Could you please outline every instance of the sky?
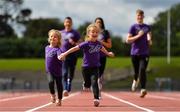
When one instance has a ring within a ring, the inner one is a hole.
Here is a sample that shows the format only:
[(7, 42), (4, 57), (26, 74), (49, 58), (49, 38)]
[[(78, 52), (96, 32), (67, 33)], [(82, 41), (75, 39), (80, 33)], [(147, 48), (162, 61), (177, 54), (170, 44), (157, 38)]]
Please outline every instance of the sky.
[(95, 17), (102, 17), (105, 23), (105, 25), (106, 29), (110, 30), (113, 35), (121, 36), (124, 37), (126, 36), (130, 26), (136, 22), (135, 15), (136, 9), (140, 9), (144, 10), (145, 14), (145, 17), (144, 22), (148, 24), (150, 24), (154, 22), (154, 18), (158, 15), (158, 13), (168, 10), (171, 6), (175, 4), (180, 3), (180, 0), (25, 0), (23, 5), (25, 8), (29, 8), (33, 11), (32, 12), (31, 18), (58, 18), (63, 21), (65, 17), (69, 16), (72, 17), (73, 21), (73, 25), (74, 29), (78, 28), (78, 26), (83, 24), (86, 22), (94, 22)]

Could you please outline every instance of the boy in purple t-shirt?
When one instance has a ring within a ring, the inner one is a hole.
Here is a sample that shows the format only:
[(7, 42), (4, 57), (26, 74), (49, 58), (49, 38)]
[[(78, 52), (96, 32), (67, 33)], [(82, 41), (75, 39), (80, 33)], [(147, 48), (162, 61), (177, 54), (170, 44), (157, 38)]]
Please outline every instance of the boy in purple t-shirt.
[[(63, 80), (64, 92), (63, 91), (64, 96), (68, 96), (68, 94), (71, 90), (71, 85), (74, 75), (75, 68), (77, 60), (77, 52), (75, 52), (70, 54), (69, 54), (63, 62), (62, 69), (63, 76)], [(65, 29), (60, 31), (62, 36), (62, 51), (65, 52), (76, 45), (78, 42), (80, 38), (80, 34), (76, 31), (73, 29), (72, 28), (72, 21), (71, 17), (66, 17), (64, 21), (64, 23)]]
[(141, 93), (140, 97), (142, 98), (147, 94), (146, 87), (146, 69), (148, 64), (149, 58), (149, 46), (152, 45), (152, 41), (151, 38), (152, 38), (150, 26), (146, 24), (143, 23), (144, 16), (144, 12), (142, 10), (138, 9), (136, 12), (136, 17), (137, 23), (132, 25), (129, 31), (126, 42), (131, 44), (131, 57), (134, 70), (134, 79), (132, 85), (132, 91), (135, 91), (138, 86), (138, 83), (140, 79), (141, 89)]
[(63, 90), (62, 81), (62, 61), (58, 60), (58, 54), (59, 56), (62, 52), (60, 48), (61, 44), (61, 35), (59, 31), (53, 29), (48, 32), (49, 38), (48, 37), (49, 46), (48, 44), (45, 48), (45, 60), (46, 70), (47, 76), (49, 83), (48, 83), (51, 96), (51, 102), (54, 103), (56, 102), (56, 98), (54, 86), (55, 86), (55, 82), (56, 83), (57, 91), (58, 95), (57, 106), (61, 106), (62, 94)]
[[(83, 57), (82, 72), (84, 80), (84, 87), (86, 88), (90, 88), (91, 84), (92, 86), (92, 87), (94, 95), (94, 106), (98, 106), (99, 104), (99, 94), (98, 81), (97, 83), (99, 73), (100, 59), (100, 51), (104, 52), (107, 55), (111, 57), (115, 56), (114, 55), (112, 52), (108, 52), (101, 44), (99, 41), (97, 41), (99, 31), (98, 27), (94, 24), (90, 24), (87, 28), (87, 32), (86, 41), (72, 48), (64, 53), (63, 53), (58, 57), (61, 61), (62, 60), (69, 54), (76, 51), (81, 49), (83, 52), (84, 56)], [(91, 83), (92, 81), (92, 84)]]

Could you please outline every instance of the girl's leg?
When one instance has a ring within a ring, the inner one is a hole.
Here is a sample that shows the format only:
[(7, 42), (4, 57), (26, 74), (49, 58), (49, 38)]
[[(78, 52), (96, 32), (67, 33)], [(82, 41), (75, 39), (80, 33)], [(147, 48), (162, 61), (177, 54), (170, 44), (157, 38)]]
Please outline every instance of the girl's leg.
[(82, 73), (84, 81), (83, 87), (88, 88), (88, 90), (91, 86), (91, 74), (90, 74), (92, 69), (86, 68), (83, 67), (82, 69)]
[(99, 69), (98, 68), (94, 68), (91, 73), (92, 73), (91, 77), (92, 81), (92, 85), (94, 97), (94, 99), (99, 99), (99, 93), (98, 80)]
[(55, 94), (54, 83), (54, 76), (53, 78), (52, 74), (47, 74), (48, 81), (49, 89), (51, 94)]
[(58, 95), (58, 99), (61, 100), (62, 98), (63, 88), (62, 81), (62, 77), (55, 77), (57, 89)]
[(48, 83), (51, 96), (51, 102), (54, 103), (55, 103), (56, 99), (55, 91), (54, 86), (54, 76), (53, 78), (52, 74), (47, 74)]

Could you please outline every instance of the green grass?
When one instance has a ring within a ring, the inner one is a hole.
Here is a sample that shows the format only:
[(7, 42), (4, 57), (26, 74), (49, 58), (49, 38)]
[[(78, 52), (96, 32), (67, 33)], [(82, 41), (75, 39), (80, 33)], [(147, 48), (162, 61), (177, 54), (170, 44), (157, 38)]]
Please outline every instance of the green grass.
[(45, 70), (44, 59), (0, 59), (0, 71), (28, 71), (26, 70), (34, 71)]
[[(148, 68), (148, 70), (150, 70), (147, 76), (148, 80), (148, 86), (154, 87), (155, 85), (155, 78), (160, 77), (169, 77), (173, 79), (174, 80), (179, 80), (180, 82), (180, 57), (172, 57), (171, 59), (171, 63), (169, 64), (167, 64), (166, 57), (151, 57), (150, 60)], [(45, 68), (44, 59), (0, 59), (0, 71), (19, 71), (40, 71), (44, 72), (45, 70)], [(107, 63), (106, 69), (112, 70), (112, 72), (115, 68), (116, 70), (118, 69), (120, 70), (125, 68), (126, 69), (132, 68), (131, 60), (130, 57), (117, 57), (115, 58), (108, 58)], [(128, 79), (114, 81), (107, 83), (106, 88), (114, 89), (123, 88), (130, 88), (130, 86), (132, 81), (132, 77), (126, 78)], [(79, 70), (81, 70), (82, 57), (78, 59), (77, 68)]]
[[(0, 71), (7, 71), (5, 70), (11, 71), (15, 70), (19, 71), (24, 70), (45, 70), (44, 59), (0, 59)], [(166, 59), (165, 57), (151, 57), (150, 60), (149, 67), (152, 68), (160, 69), (160, 72), (162, 72), (167, 69), (170, 69), (170, 67), (173, 71), (173, 67), (175, 69), (180, 68), (180, 57), (173, 57), (171, 60), (171, 64), (167, 64)], [(117, 57), (115, 58), (108, 58), (107, 63), (107, 68), (118, 69), (124, 68), (131, 67), (131, 62), (130, 57)], [(80, 58), (78, 59), (77, 68), (80, 69), (81, 67), (82, 59)]]
[[(167, 77), (172, 79), (172, 80), (177, 82), (180, 81), (180, 57), (175, 57), (171, 58), (171, 62), (169, 65), (167, 62), (166, 57), (151, 57), (150, 59), (148, 68), (149, 72), (147, 74), (147, 81), (148, 79), (147, 86), (149, 88), (156, 88), (156, 84), (155, 79), (158, 77)], [(114, 90), (126, 88), (130, 89), (133, 77), (128, 77), (127, 79), (119, 81), (119, 80), (112, 81), (106, 84), (105, 87), (107, 89), (116, 89)], [(125, 57), (124, 62), (127, 62), (129, 66), (129, 64), (127, 60), (130, 60), (130, 58), (126, 59)], [(178, 88), (175, 86), (179, 86), (178, 85), (174, 85), (174, 86), (174, 88)], [(117, 59), (116, 61), (118, 61)]]

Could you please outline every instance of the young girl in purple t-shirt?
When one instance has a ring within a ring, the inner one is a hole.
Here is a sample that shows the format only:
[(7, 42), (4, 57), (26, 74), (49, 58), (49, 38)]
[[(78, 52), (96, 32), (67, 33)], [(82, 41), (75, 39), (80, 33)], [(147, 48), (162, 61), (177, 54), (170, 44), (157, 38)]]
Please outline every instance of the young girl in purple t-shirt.
[(61, 44), (61, 35), (59, 31), (53, 29), (48, 32), (49, 39), (48, 37), (49, 46), (48, 44), (45, 48), (45, 60), (46, 70), (47, 76), (49, 83), (48, 83), (51, 96), (51, 102), (54, 103), (56, 102), (55, 87), (55, 82), (56, 84), (58, 96), (58, 99), (56, 104), (57, 106), (61, 106), (62, 94), (63, 90), (62, 81), (62, 61), (58, 60), (58, 54), (59, 56), (62, 52), (60, 48)]
[[(94, 24), (90, 24), (87, 28), (86, 33), (86, 41), (70, 49), (64, 53), (63, 53), (58, 57), (61, 61), (62, 60), (69, 54), (76, 51), (81, 49), (82, 50), (84, 55), (83, 56), (82, 72), (84, 80), (84, 85), (82, 85), (86, 88), (90, 88), (91, 84), (94, 96), (94, 106), (99, 106), (99, 95), (98, 80), (99, 71), (100, 61), (100, 51), (104, 52), (107, 55), (111, 57), (115, 56), (114, 55), (112, 52), (108, 52), (97, 39), (98, 37), (99, 31), (98, 27)], [(92, 81), (92, 85), (91, 83)]]

